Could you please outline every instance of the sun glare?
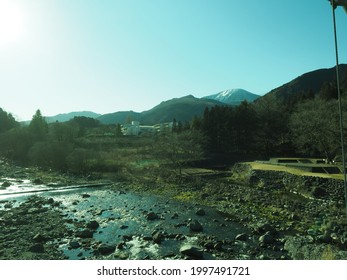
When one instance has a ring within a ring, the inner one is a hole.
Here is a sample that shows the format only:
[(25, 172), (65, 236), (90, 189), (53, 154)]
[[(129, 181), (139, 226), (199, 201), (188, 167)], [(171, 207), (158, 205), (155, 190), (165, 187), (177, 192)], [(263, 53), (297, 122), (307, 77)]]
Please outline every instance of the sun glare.
[(8, 45), (10, 43), (14, 42), (19, 39), (20, 35), (23, 30), (23, 15), (20, 7), (15, 1), (11, 0), (0, 0), (0, 47)]

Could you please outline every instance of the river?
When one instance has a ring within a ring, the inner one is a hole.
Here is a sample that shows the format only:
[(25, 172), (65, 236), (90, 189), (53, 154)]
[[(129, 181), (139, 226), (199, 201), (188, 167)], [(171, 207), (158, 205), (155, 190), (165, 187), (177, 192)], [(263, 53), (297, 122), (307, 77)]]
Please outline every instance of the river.
[[(120, 190), (115, 191), (108, 186), (70, 186), (66, 187), (51, 185), (33, 185), (30, 180), (19, 180), (8, 178), (2, 178), (2, 182), (7, 182), (0, 191), (0, 210), (6, 209), (5, 205), (18, 206), (29, 197), (35, 195), (53, 199), (60, 204), (59, 209), (66, 220), (66, 227), (76, 234), (59, 241), (53, 241), (68, 259), (171, 259), (194, 258), (212, 259), (227, 258), (237, 255), (237, 259), (248, 258), (246, 251), (251, 245), (247, 243), (235, 241), (236, 235), (250, 232), (245, 227), (232, 221), (229, 217), (211, 208), (191, 203), (185, 203), (162, 197), (144, 194), (137, 194)], [(86, 224), (92, 222), (97, 223), (87, 247), (83, 246), (85, 239), (76, 233), (84, 230)], [(183, 253), (182, 248), (189, 248), (188, 253)], [(105, 250), (100, 250), (102, 245)]]

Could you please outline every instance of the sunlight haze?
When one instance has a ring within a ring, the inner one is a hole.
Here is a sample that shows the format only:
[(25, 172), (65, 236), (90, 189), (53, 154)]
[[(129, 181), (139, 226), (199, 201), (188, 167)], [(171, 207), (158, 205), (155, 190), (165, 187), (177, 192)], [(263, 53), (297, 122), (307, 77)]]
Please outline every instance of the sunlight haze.
[(17, 40), (22, 35), (24, 26), (23, 17), (22, 11), (20, 6), (15, 2), (7, 0), (0, 0), (0, 48), (4, 48), (9, 45), (13, 42)]

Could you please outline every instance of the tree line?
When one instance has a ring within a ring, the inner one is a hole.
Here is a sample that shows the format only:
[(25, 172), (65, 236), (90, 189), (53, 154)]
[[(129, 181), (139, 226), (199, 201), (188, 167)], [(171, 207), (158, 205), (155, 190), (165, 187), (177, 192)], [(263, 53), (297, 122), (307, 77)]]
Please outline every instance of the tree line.
[(317, 95), (310, 91), (291, 96), (284, 101), (272, 96), (266, 96), (253, 103), (243, 102), (238, 106), (217, 106), (205, 109), (204, 114), (200, 117), (194, 117), (190, 123), (182, 124), (174, 119), (172, 132), (152, 137), (133, 140), (122, 135), (120, 125), (103, 125), (95, 119), (83, 117), (76, 117), (68, 122), (47, 124), (39, 109), (34, 115), (29, 125), (22, 125), (15, 120), (12, 115), (0, 109), (0, 155), (9, 159), (20, 163), (36, 165), (42, 167), (77, 172), (87, 172), (91, 170), (111, 171), (121, 167), (120, 161), (123, 165), (133, 157), (130, 151), (136, 151), (137, 155), (143, 158), (157, 158), (174, 166), (180, 174), (183, 167), (190, 162), (201, 159), (212, 154), (236, 155), (246, 158), (262, 158), (274, 156), (307, 156), (324, 157), (331, 160), (340, 153), (339, 130), (339, 115), (334, 85), (326, 84)]
[[(321, 157), (330, 160), (339, 155), (341, 150), (340, 139), (339, 112), (336, 91), (336, 85), (326, 83), (318, 93), (314, 94), (311, 90), (292, 95), (283, 99), (270, 95), (264, 97), (253, 103), (243, 102), (238, 107), (222, 106), (217, 106), (210, 108), (206, 108), (203, 117), (192, 120), (192, 127), (201, 130), (208, 139), (206, 148), (208, 152), (237, 154), (244, 157), (263, 158), (274, 156), (298, 156)], [(342, 108), (347, 108), (344, 100)], [(347, 124), (346, 118), (342, 121)], [(347, 112), (343, 113), (346, 117)]]

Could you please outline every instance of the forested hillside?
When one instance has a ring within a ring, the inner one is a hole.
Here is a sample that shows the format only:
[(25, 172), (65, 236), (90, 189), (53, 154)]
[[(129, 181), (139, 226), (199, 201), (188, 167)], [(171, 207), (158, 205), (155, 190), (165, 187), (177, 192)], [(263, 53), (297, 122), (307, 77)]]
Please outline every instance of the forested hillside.
[[(174, 121), (173, 130), (136, 139), (136, 152), (130, 153), (128, 148), (134, 143), (134, 138), (123, 136), (121, 130), (122, 122), (102, 124), (100, 119), (77, 117), (67, 122), (47, 123), (39, 109), (34, 115), (29, 125), (21, 125), (8, 113), (0, 109), (0, 154), (6, 158), (23, 163), (76, 172), (83, 172), (89, 170), (116, 170), (135, 154), (140, 157), (155, 160), (159, 159), (178, 166), (194, 160), (205, 159), (205, 162), (219, 154), (229, 159), (267, 158), (273, 156), (312, 156), (330, 159), (340, 155), (338, 109), (336, 83), (334, 79), (334, 68), (314, 71), (303, 75), (263, 96), (253, 103), (243, 102), (238, 106), (231, 107), (215, 101), (207, 101), (196, 102), (196, 98), (189, 96), (164, 102), (152, 109), (141, 114), (149, 123), (160, 116), (162, 121)], [(180, 144), (182, 150), (174, 155), (166, 153), (166, 160), (163, 159), (164, 150), (157, 147), (163, 147), (164, 142), (172, 142), (172, 149)], [(189, 111), (190, 117), (185, 124), (171, 117), (182, 114), (182, 110)], [(196, 114), (202, 105), (208, 105), (200, 115)], [(342, 83), (342, 92), (345, 96), (346, 79)], [(341, 65), (342, 75), (347, 71), (346, 65)], [(189, 150), (194, 151), (195, 157), (188, 158)], [(172, 110), (178, 103), (181, 112)], [(125, 111), (122, 117), (127, 116)]]

